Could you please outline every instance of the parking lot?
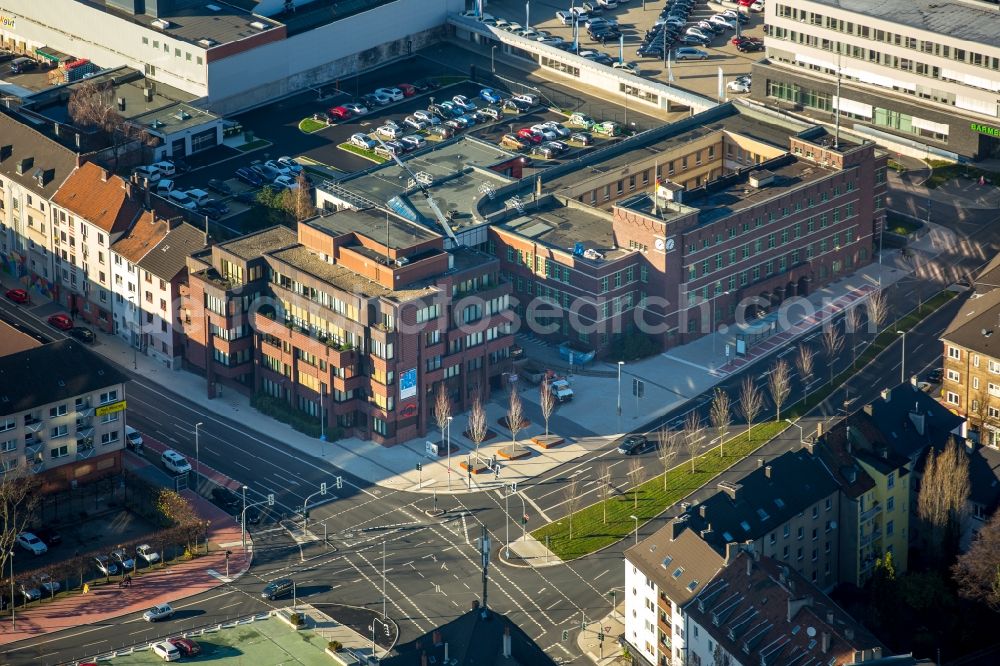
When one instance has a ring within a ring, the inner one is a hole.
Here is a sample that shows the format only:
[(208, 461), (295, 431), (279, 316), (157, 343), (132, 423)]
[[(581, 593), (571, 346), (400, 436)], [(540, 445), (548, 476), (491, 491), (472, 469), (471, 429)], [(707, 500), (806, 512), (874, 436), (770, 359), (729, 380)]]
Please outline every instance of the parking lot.
[[(710, 54), (706, 60), (674, 61), (668, 66), (663, 58), (637, 57), (636, 51), (646, 31), (651, 28), (664, 6), (664, 2), (648, 0), (645, 11), (641, 0), (629, 0), (616, 8), (603, 10), (601, 17), (616, 20), (624, 39), (624, 61), (634, 63), (641, 77), (668, 83), (668, 68), (673, 73), (672, 85), (714, 99), (718, 92), (718, 69), (722, 69), (727, 82), (741, 75), (749, 74), (752, 63), (760, 59), (761, 53), (742, 53), (730, 42), (735, 32), (727, 31), (714, 37), (709, 46), (699, 48)], [(566, 11), (565, 3), (533, 2), (531, 6), (531, 27), (548, 32), (569, 42), (573, 40), (573, 26), (565, 26), (555, 18), (555, 11)], [(495, 17), (525, 24), (525, 4), (519, 0), (491, 0), (485, 11)], [(615, 60), (619, 59), (619, 42), (604, 45), (591, 39), (581, 23), (578, 31), (580, 48), (604, 52)], [(685, 28), (731, 7), (699, 0), (694, 5)], [(740, 35), (763, 38), (763, 13), (751, 12), (748, 23), (740, 27)], [(558, 80), (560, 76), (553, 72), (551, 77)]]

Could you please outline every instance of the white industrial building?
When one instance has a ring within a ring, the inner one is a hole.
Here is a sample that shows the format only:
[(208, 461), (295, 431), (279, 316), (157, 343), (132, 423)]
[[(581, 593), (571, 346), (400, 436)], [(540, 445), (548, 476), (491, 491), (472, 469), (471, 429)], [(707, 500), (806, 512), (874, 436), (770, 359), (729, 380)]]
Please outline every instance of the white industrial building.
[(224, 115), (267, 102), (293, 92), (337, 80), (407, 55), (445, 35), (447, 14), (464, 10), (465, 0), (366, 0), (343, 3), (336, 0), (296, 2), (295, 10), (269, 18), (254, 11), (283, 11), (284, 3), (234, 0), (234, 4), (205, 0), (0, 0), (0, 45), (21, 53), (33, 53), (36, 48), (45, 47), (88, 59), (103, 67), (129, 66), (156, 80), (201, 97), (203, 106)]

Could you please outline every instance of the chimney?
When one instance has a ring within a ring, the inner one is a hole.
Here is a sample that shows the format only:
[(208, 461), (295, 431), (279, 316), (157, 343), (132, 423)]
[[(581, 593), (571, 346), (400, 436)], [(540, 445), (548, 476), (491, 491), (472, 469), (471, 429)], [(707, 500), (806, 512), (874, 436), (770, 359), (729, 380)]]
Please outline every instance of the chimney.
[(712, 533), (712, 527), (711, 523), (707, 523), (706, 528), (700, 531), (700, 535), (703, 539), (705, 538)]
[(890, 402), (891, 398), (891, 389), (886, 388), (881, 391), (880, 395), (882, 400), (886, 402)]
[(449, 643), (445, 641), (444, 646), (444, 663), (448, 663), (449, 661)]
[(503, 656), (508, 659), (511, 657), (511, 638), (509, 625), (504, 628), (503, 643)]
[(831, 636), (829, 632), (824, 631), (821, 635), (821, 649), (824, 654), (828, 653), (830, 649), (831, 640)]
[(764, 471), (766, 478), (771, 479), (772, 477), (772, 466), (768, 465), (764, 467)]
[(757, 468), (760, 468), (764, 466), (764, 462), (765, 462), (764, 458), (757, 458)]
[(147, 103), (152, 102), (154, 94), (154, 90), (150, 87), (146, 87), (144, 90), (144, 99)]
[(117, 100), (117, 106), (119, 111), (125, 111), (126, 109), (126, 101), (124, 97), (119, 97)]
[(747, 571), (747, 576), (751, 576), (752, 575), (753, 565), (754, 558), (748, 556), (747, 561), (747, 566), (746, 573)]
[(675, 519), (671, 524), (671, 540), (676, 540), (687, 527), (686, 521)]
[(440, 630), (435, 630), (432, 634), (432, 644), (438, 647), (442, 643)]
[(707, 517), (707, 509), (706, 505), (702, 504), (698, 507), (699, 516), (704, 519), (708, 518)]
[(833, 611), (832, 610), (828, 610), (826, 614), (826, 618), (827, 624), (832, 625), (833, 625), (835, 616)]
[(915, 392), (919, 390), (918, 385), (918, 379), (916, 375), (911, 375), (910, 379), (910, 383), (912, 388)]
[(823, 426), (822, 422), (818, 422), (816, 428), (816, 438), (818, 439), (822, 437), (823, 435)]
[(12, 151), (13, 147), (11, 143), (6, 145), (0, 146), (0, 162), (1, 162), (12, 156)]
[(541, 197), (543, 188), (542, 179), (541, 175), (536, 177), (535, 186), (535, 194), (537, 197)]
[(863, 409), (865, 414), (869, 416), (873, 416), (874, 406), (870, 403), (864, 405)]
[(111, 175), (109, 170), (101, 168), (101, 181), (103, 182), (107, 182), (107, 181), (110, 176)]

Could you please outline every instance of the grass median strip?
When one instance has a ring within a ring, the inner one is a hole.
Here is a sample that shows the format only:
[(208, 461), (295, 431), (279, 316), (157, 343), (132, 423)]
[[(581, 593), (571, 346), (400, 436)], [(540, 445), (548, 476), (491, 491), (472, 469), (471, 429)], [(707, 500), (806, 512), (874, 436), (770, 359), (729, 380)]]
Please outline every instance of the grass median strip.
[[(622, 491), (605, 501), (592, 504), (574, 513), (572, 519), (568, 516), (537, 529), (531, 533), (536, 540), (546, 543), (553, 553), (565, 561), (585, 556), (631, 536), (636, 528), (635, 515), (641, 525), (661, 514), (665, 509), (709, 482), (717, 475), (751, 454), (759, 447), (783, 432), (789, 425), (784, 421), (755, 424), (748, 439), (745, 426), (733, 426), (734, 435), (721, 447), (717, 446), (695, 458), (694, 466), (688, 461), (634, 488)], [(786, 417), (793, 420), (817, 406), (855, 374), (857, 367), (863, 367), (900, 336), (895, 331), (909, 331), (956, 295), (952, 292), (942, 291), (885, 328), (859, 357), (855, 368), (849, 368), (838, 375), (829, 383), (788, 408)]]
[(305, 118), (298, 124), (299, 130), (305, 133), (312, 133), (320, 130), (328, 126), (325, 122), (321, 122), (310, 118)]
[(350, 152), (367, 159), (377, 164), (382, 164), (389, 160), (378, 155), (373, 151), (364, 149), (349, 143), (343, 143), (338, 145), (338, 148)]

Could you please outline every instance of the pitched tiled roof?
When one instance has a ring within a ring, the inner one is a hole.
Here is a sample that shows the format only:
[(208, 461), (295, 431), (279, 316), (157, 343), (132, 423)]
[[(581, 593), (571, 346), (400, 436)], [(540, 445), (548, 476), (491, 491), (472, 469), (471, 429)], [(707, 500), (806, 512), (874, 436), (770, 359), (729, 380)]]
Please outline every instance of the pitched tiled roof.
[[(826, 666), (830, 664), (847, 664), (880, 657), (888, 652), (874, 636), (801, 575), (771, 558), (764, 557), (756, 562), (749, 553), (740, 552), (683, 610), (728, 653), (742, 663), (775, 666), (790, 664), (797, 666)], [(855, 654), (861, 652), (862, 659), (855, 659)]]
[(205, 235), (203, 231), (192, 225), (184, 223), (173, 228), (138, 263), (140, 267), (165, 280), (170, 280), (186, 268), (186, 260), (189, 255), (205, 247)]
[(112, 246), (113, 251), (135, 265), (165, 237), (169, 229), (168, 221), (156, 218), (152, 211), (145, 211), (129, 231), (118, 239)]
[[(0, 113), (0, 176), (16, 182), (49, 200), (77, 166), (77, 155), (73, 152), (5, 113)], [(10, 146), (10, 155), (7, 154), (7, 146)], [(21, 172), (17, 173), (21, 164)]]
[(127, 381), (127, 377), (117, 370), (103, 358), (85, 348), (83, 344), (69, 340), (61, 340), (32, 349), (0, 357), (0, 415), (14, 414), (50, 403), (70, 398)]
[(963, 418), (953, 413), (927, 393), (907, 381), (883, 392), (883, 397), (865, 407), (865, 412), (870, 410), (871, 422), (881, 431), (886, 443), (895, 454), (911, 459), (918, 457), (931, 445), (940, 451), (950, 438), (963, 439), (953, 434), (964, 422)]
[(993, 289), (985, 293), (970, 296), (949, 324), (941, 338), (958, 346), (969, 349), (992, 358), (1000, 358), (1000, 289)]
[(980, 293), (986, 293), (995, 289), (1000, 288), (1000, 254), (997, 254), (979, 274), (975, 277), (974, 284), (975, 290)]
[(687, 513), (690, 526), (720, 553), (725, 552), (726, 544), (760, 538), (821, 499), (835, 492), (839, 486), (824, 465), (807, 451), (801, 449), (776, 457), (765, 466), (757, 468), (733, 484), (719, 484), (720, 490), (698, 505), (691, 507)]
[(130, 198), (125, 180), (92, 163), (87, 163), (74, 171), (55, 195), (53, 202), (78, 216), (83, 218), (109, 234), (120, 233), (126, 231), (140, 213), (141, 209), (139, 202)]
[(718, 572), (724, 565), (724, 558), (694, 532), (686, 527), (686, 518), (682, 516), (638, 544), (627, 549), (625, 553), (627, 561), (636, 567), (675, 603), (682, 604), (702, 589)]

